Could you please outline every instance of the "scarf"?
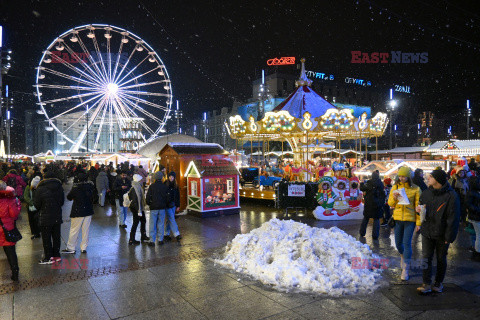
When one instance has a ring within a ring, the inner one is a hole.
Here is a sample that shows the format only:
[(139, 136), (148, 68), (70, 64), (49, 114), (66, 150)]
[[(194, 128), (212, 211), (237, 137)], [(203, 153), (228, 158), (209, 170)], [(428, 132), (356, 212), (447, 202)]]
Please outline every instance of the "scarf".
[(141, 215), (141, 212), (144, 211), (145, 207), (144, 193), (143, 190), (142, 186), (140, 182), (133, 181), (132, 183), (132, 187), (133, 187), (137, 196), (138, 202), (138, 207), (139, 205), (138, 211), (139, 209), (139, 215)]

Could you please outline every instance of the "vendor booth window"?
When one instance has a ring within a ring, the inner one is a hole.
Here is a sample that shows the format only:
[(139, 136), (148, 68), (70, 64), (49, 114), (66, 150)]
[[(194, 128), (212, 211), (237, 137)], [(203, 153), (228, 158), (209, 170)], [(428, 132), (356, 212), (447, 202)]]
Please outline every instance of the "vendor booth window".
[(196, 181), (191, 181), (191, 195), (194, 196), (198, 196), (197, 185)]
[(227, 179), (227, 193), (234, 193), (234, 188), (233, 179)]

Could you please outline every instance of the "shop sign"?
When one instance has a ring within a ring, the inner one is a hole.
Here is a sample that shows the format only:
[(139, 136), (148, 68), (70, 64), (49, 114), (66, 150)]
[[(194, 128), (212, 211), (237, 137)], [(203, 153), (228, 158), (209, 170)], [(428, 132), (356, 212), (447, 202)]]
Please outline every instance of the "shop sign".
[(305, 186), (304, 184), (302, 185), (289, 185), (288, 188), (288, 196), (291, 197), (305, 197)]
[(267, 65), (271, 66), (274, 65), (291, 65), (295, 64), (295, 57), (282, 57), (280, 58), (274, 58), (267, 60)]

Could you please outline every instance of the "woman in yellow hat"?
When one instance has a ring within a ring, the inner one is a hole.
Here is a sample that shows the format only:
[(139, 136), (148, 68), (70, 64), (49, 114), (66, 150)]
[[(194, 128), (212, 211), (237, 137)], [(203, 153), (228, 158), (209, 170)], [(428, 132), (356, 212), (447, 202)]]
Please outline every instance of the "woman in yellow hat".
[[(412, 240), (414, 231), (416, 226), (420, 226), (420, 216), (416, 214), (415, 208), (419, 205), (420, 192), (421, 194), (420, 188), (412, 183), (410, 167), (401, 167), (398, 172), (398, 175), (390, 193), (388, 201), (388, 205), (394, 208), (393, 215), (395, 222), (394, 230), (396, 247), (401, 256), (401, 269), (402, 267), (401, 280), (405, 281), (409, 279), (408, 271), (412, 254)], [(407, 198), (408, 199), (402, 199), (400, 190), (404, 188)]]

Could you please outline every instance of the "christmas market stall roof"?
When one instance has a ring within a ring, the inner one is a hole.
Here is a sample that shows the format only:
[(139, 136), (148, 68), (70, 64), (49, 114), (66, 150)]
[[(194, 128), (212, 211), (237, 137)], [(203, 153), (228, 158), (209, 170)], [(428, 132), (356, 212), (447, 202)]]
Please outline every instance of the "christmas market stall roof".
[(137, 153), (154, 160), (156, 159), (158, 154), (159, 150), (163, 149), (164, 146), (169, 143), (201, 143), (201, 141), (194, 137), (182, 134), (171, 134), (169, 135), (165, 135), (154, 139), (150, 141), (138, 149)]
[[(202, 160), (192, 160), (189, 167), (193, 165), (201, 176), (209, 177), (214, 176), (222, 176), (235, 175), (239, 175), (239, 172), (235, 165), (233, 161), (228, 158), (223, 159), (213, 158), (208, 161)], [(186, 170), (189, 172), (189, 169)]]
[(168, 143), (168, 146), (174, 149), (176, 153), (181, 154), (196, 154), (200, 155), (204, 154), (219, 155), (228, 155), (229, 153), (225, 150), (219, 144), (213, 143), (203, 143)]
[(449, 141), (438, 141), (429, 146), (425, 151), (434, 155), (451, 156), (472, 157), (480, 154), (480, 140), (457, 140), (453, 139)]

